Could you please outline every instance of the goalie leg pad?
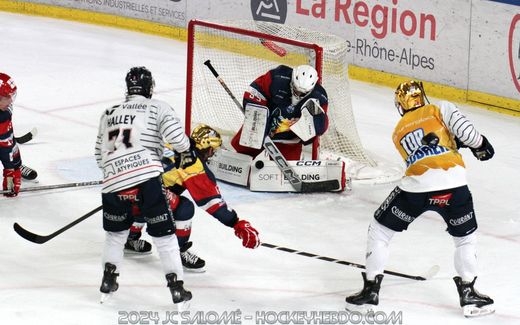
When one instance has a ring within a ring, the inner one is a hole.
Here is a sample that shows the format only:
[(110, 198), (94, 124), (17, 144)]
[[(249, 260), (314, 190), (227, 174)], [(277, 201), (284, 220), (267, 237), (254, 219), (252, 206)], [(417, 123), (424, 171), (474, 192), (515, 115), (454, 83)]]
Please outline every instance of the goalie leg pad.
[[(297, 161), (288, 161), (288, 163), (300, 177), (302, 181), (307, 182), (331, 180), (338, 180), (340, 187), (332, 191), (343, 191), (347, 188), (347, 184), (345, 172), (345, 166), (344, 162), (332, 160), (299, 160)], [(272, 161), (255, 161), (251, 169), (250, 184), (250, 191), (280, 192), (297, 192), (290, 183), (283, 175), (278, 166)]]
[(209, 168), (214, 174), (217, 179), (234, 184), (245, 186), (247, 186), (248, 182), (252, 159), (251, 156), (230, 151), (224, 149), (220, 149), (215, 154), (207, 163)]
[(264, 106), (248, 103), (245, 108), (244, 123), (243, 125), (239, 143), (242, 146), (258, 149), (262, 148), (264, 136), (266, 131), (268, 114), (268, 108)]

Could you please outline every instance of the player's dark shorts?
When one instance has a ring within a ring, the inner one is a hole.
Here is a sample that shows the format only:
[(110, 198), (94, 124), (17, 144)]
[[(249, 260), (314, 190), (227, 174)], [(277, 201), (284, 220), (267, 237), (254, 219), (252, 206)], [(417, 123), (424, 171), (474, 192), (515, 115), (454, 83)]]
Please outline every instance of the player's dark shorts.
[(420, 215), (424, 212), (429, 211), (434, 211), (440, 214), (446, 223), (449, 234), (456, 237), (462, 237), (473, 233), (477, 228), (477, 223), (473, 205), (472, 195), (467, 186), (460, 187), (439, 191), (420, 193), (405, 192), (397, 186), (389, 195), (374, 214), (375, 219), (383, 225), (395, 231), (400, 232), (407, 229), (409, 225)]
[(165, 196), (163, 186), (160, 177), (156, 177), (131, 188), (112, 193), (102, 193), (103, 215), (103, 227), (105, 231), (117, 232), (127, 230), (130, 228), (136, 217), (143, 218), (147, 225), (146, 229), (150, 236), (159, 237), (175, 233), (175, 226), (170, 209)]

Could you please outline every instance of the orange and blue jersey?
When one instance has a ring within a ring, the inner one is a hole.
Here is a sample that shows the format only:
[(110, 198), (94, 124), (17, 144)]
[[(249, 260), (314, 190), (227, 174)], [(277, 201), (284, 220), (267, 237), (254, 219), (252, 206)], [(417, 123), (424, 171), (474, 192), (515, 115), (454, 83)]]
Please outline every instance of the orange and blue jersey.
[[(461, 155), (457, 149), (456, 138), (466, 145), (475, 148), (480, 146), (482, 142), (482, 137), (467, 118), (450, 102), (442, 101), (438, 105), (428, 104), (412, 111), (407, 112), (400, 120), (394, 130), (392, 139), (396, 148), (406, 164), (405, 175), (400, 186), (404, 190), (410, 192), (427, 192), (467, 185), (465, 165)], [(439, 139), (438, 144), (434, 146), (420, 143), (423, 137), (430, 133), (434, 133)]]

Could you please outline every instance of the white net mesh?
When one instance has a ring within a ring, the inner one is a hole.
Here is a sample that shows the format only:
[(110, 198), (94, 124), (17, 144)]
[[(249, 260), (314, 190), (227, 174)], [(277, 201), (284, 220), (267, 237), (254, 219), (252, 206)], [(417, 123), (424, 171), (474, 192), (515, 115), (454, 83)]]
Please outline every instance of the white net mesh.
[(218, 22), (191, 22), (189, 42), (188, 65), (188, 94), (187, 113), (191, 121), (187, 128), (192, 128), (199, 123), (204, 123), (216, 128), (225, 134), (234, 134), (243, 123), (243, 115), (226, 92), (204, 64), (205, 60), (210, 60), (220, 76), (240, 103), (244, 92), (252, 81), (269, 70), (281, 64), (292, 66), (307, 64), (314, 65), (321, 75), (321, 82), (329, 97), (328, 115), (330, 124), (328, 130), (320, 139), (320, 151), (340, 157), (344, 157), (369, 166), (375, 165), (372, 159), (367, 155), (360, 142), (353, 115), (348, 81), (347, 46), (345, 40), (333, 35), (275, 23), (246, 21), (222, 21)]

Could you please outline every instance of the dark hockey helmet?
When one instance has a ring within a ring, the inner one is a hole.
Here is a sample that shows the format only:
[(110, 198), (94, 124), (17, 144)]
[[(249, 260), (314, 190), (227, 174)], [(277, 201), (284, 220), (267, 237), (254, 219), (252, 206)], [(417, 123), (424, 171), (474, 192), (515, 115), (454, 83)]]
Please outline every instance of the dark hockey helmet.
[(193, 130), (190, 137), (195, 142), (195, 146), (201, 155), (204, 161), (213, 156), (214, 152), (220, 148), (222, 144), (222, 139), (220, 134), (214, 129), (204, 124), (198, 124)]
[(15, 100), (17, 92), (17, 87), (12, 78), (8, 75), (4, 73), (0, 73), (0, 110), (4, 110)]
[(127, 88), (127, 95), (141, 95), (147, 98), (151, 98), (155, 84), (154, 80), (151, 73), (147, 68), (143, 67), (133, 67), (127, 74), (125, 79)]
[(395, 92), (395, 97), (394, 101), (395, 105), (399, 112), (401, 116), (408, 112), (416, 109), (425, 105), (425, 97), (423, 85), (420, 81), (411, 80), (401, 83), (397, 88)]

